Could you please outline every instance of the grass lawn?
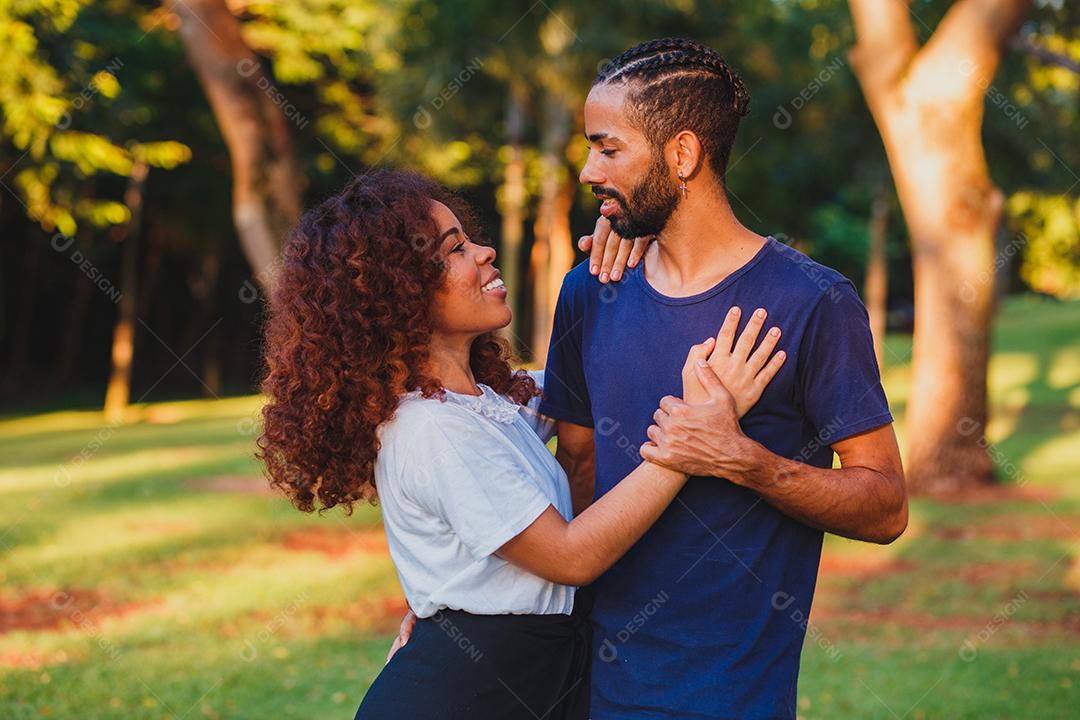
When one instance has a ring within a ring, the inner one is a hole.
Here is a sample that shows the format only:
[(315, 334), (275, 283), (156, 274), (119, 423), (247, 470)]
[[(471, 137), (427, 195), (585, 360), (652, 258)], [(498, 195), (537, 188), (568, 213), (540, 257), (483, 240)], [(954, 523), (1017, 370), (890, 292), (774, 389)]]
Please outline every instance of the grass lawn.
[[(137, 421), (118, 427), (105, 426), (96, 412), (62, 412), (0, 418), (0, 718), (252, 718), (350, 718), (383, 659), (404, 607), (375, 510), (307, 517), (267, 491), (251, 456), (259, 397), (137, 406)], [(829, 536), (800, 675), (800, 718), (1076, 718), (1080, 711), (1080, 304), (1018, 298), (1008, 301), (997, 322), (991, 372), (993, 416), (988, 435), (1007, 486), (964, 502), (913, 501), (910, 529), (899, 542), (882, 548)], [(908, 397), (910, 337), (890, 337), (886, 388), (900, 421)]]

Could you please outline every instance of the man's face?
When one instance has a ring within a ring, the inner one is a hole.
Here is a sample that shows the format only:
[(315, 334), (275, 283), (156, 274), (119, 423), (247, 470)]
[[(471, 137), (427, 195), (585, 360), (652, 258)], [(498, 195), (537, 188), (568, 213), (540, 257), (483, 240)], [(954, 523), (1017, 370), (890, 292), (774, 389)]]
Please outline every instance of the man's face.
[(602, 201), (600, 213), (609, 219), (613, 229), (623, 237), (632, 238), (658, 234), (663, 229), (680, 199), (676, 179), (661, 149), (654, 148), (645, 135), (630, 123), (624, 110), (626, 86), (596, 85), (589, 93), (584, 109), (585, 133), (591, 145), (588, 159), (579, 177), (581, 183), (592, 185), (593, 193)]

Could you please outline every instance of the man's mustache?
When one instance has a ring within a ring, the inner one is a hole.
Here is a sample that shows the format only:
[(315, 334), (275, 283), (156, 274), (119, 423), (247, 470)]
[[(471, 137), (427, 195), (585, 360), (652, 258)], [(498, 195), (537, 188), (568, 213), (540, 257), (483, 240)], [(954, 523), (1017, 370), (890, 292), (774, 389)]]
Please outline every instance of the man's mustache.
[(613, 199), (625, 206), (626, 205), (625, 200), (621, 194), (616, 190), (595, 185), (591, 187), (593, 193), (599, 200), (609, 199)]

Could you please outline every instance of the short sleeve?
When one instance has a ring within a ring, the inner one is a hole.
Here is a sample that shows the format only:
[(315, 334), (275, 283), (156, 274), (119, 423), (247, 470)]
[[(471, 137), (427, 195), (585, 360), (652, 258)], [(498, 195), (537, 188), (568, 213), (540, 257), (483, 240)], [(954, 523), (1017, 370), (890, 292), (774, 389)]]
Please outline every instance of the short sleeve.
[(545, 372), (544, 397), (539, 410), (546, 415), (590, 428), (594, 426), (590, 401), (586, 382), (582, 350), (583, 343), (584, 311), (580, 300), (583, 288), (577, 287), (581, 278), (576, 278), (577, 270), (572, 270), (565, 278), (557, 301)]
[[(556, 430), (556, 419), (542, 413), (540, 406), (543, 396), (538, 396), (530, 399), (520, 412), (543, 443), (547, 443), (555, 434)], [(527, 372), (542, 391), (545, 379), (543, 370), (532, 370)]]
[(444, 407), (435, 412), (428, 412), (428, 418), (409, 438), (403, 453), (405, 457), (404, 488), (407, 495), (415, 502), (444, 521), (477, 561), (483, 559), (523, 531), (552, 504), (530, 476), (534, 472), (507, 446), (508, 440), (489, 434), (482, 424), (469, 417), (459, 415), (456, 408)]
[(822, 442), (831, 444), (859, 433), (891, 423), (893, 418), (882, 386), (867, 311), (850, 281), (842, 281), (829, 287), (812, 310), (800, 347), (798, 371), (805, 414), (814, 426)]

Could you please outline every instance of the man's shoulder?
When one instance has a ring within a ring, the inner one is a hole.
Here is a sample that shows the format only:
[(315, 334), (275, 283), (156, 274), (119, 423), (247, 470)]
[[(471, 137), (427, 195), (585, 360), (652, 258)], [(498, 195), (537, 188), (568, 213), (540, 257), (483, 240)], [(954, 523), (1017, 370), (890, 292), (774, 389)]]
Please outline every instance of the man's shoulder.
[(796, 248), (784, 243), (777, 236), (773, 236), (771, 243), (771, 261), (767, 266), (769, 272), (775, 276), (772, 281), (782, 281), (785, 292), (801, 302), (812, 304), (824, 296), (834, 297), (836, 294), (854, 292), (854, 284), (842, 273), (811, 258)]

